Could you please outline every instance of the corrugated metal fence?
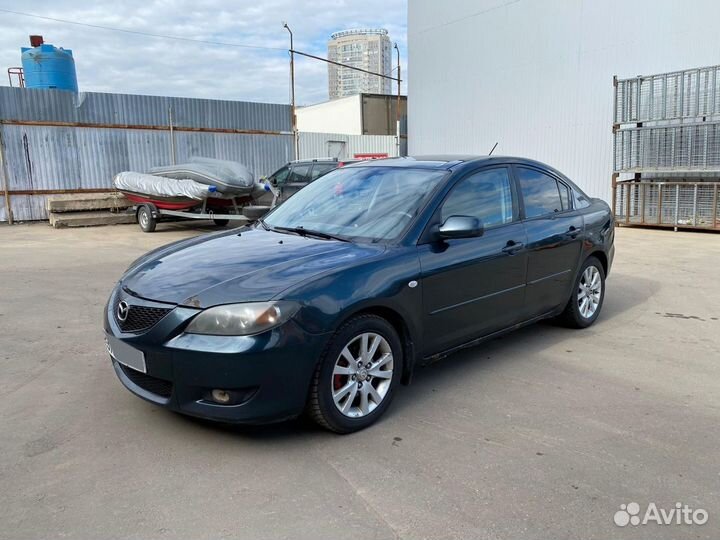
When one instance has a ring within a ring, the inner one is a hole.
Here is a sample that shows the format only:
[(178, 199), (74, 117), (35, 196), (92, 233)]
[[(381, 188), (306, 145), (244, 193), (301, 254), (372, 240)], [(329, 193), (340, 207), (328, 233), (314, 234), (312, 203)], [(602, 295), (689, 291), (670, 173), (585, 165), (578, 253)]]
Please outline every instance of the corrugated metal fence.
[[(52, 193), (100, 191), (111, 189), (113, 175), (124, 170), (144, 171), (152, 166), (184, 161), (196, 155), (241, 161), (258, 176), (269, 174), (293, 158), (289, 105), (180, 98), (93, 93), (75, 93), (65, 91), (0, 87), (0, 132), (3, 166), (0, 170), (0, 189), (7, 188), (14, 220), (46, 219), (45, 198)], [(0, 202), (0, 221), (7, 221), (5, 206)]]
[[(0, 171), (0, 188), (7, 196), (14, 219), (19, 221), (46, 219), (45, 201), (48, 195), (60, 193), (102, 192), (112, 189), (112, 178), (116, 173), (126, 170), (144, 171), (153, 166), (182, 162), (195, 155), (241, 161), (257, 176), (268, 175), (294, 157), (289, 105), (180, 98), (96, 93), (75, 93), (57, 90), (0, 87), (0, 156), (4, 159)], [(396, 137), (315, 133), (300, 133), (299, 138), (300, 158), (333, 157), (348, 159), (358, 154), (378, 154), (397, 155)], [(8, 221), (5, 205), (0, 202), (0, 221)]]

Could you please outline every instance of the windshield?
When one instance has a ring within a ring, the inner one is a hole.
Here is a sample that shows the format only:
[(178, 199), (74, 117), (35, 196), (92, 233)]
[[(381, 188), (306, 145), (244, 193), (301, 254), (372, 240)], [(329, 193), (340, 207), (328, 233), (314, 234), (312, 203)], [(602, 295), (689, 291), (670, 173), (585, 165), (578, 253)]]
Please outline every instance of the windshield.
[(390, 240), (396, 239), (420, 210), (425, 199), (445, 175), (446, 171), (374, 166), (341, 168), (329, 173), (301, 190), (276, 209), (263, 220), (268, 227), (300, 229), (345, 237), (349, 239)]

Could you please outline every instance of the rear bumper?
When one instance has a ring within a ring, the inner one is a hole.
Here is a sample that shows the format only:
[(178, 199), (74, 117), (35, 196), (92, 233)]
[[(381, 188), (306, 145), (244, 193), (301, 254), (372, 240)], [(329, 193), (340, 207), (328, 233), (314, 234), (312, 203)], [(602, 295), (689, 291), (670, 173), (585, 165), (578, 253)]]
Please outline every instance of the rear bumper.
[[(182, 329), (198, 311), (187, 308), (177, 307), (152, 328), (142, 335), (128, 334), (120, 331), (108, 307), (105, 311), (105, 332), (144, 353), (146, 370), (144, 374), (121, 364), (111, 357), (115, 373), (126, 388), (138, 396), (154, 404), (185, 414), (217, 421), (244, 423), (263, 423), (277, 421), (299, 415), (304, 408), (312, 375), (329, 334), (309, 334), (292, 320), (272, 330), (253, 336), (207, 336), (183, 334)], [(220, 404), (213, 401), (211, 395), (213, 388), (228, 391), (234, 399), (228, 404)]]

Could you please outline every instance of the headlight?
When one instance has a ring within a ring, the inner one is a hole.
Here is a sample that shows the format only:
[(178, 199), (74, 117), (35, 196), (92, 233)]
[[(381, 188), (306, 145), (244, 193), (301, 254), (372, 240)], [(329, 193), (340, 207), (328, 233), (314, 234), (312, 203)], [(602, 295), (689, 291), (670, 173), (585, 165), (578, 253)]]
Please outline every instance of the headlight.
[(299, 305), (293, 302), (281, 301), (274, 302), (262, 302), (221, 305), (204, 310), (192, 320), (184, 332), (194, 334), (237, 336), (257, 334), (282, 324), (291, 318), (299, 309)]

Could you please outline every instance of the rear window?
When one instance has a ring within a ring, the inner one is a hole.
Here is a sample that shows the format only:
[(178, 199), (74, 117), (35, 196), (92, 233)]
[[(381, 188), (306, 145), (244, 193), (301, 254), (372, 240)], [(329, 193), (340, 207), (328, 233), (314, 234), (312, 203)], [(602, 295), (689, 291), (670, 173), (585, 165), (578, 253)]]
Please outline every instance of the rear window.
[(311, 165), (309, 164), (298, 164), (292, 166), (291, 172), (287, 182), (306, 182)]
[(315, 163), (312, 170), (310, 180), (312, 181), (325, 174), (337, 168), (337, 163)]

